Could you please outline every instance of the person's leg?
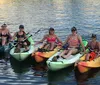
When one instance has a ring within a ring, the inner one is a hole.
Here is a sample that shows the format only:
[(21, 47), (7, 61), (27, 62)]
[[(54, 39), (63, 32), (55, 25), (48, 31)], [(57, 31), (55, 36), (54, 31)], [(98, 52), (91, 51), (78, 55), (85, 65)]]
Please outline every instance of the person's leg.
[(45, 44), (43, 48), (45, 49), (49, 49), (50, 45), (51, 44)]
[(24, 44), (25, 50), (26, 51), (28, 51), (29, 50), (26, 42), (22, 43)]
[(73, 54), (76, 54), (78, 51), (78, 49), (72, 48), (70, 50), (69, 48), (67, 55), (64, 55), (63, 58), (66, 58)]
[(90, 53), (86, 54), (85, 60), (89, 60), (89, 58), (90, 54), (88, 54)]
[(63, 57), (68, 51), (69, 50), (64, 50), (60, 55), (54, 56), (55, 57), (51, 60), (56, 61), (58, 60), (56, 59), (62, 58), (63, 58)]
[(64, 56), (67, 52), (68, 54), (68, 50), (64, 50), (59, 56)]
[(16, 53), (20, 52), (20, 44), (18, 44), (15, 49), (15, 53)]

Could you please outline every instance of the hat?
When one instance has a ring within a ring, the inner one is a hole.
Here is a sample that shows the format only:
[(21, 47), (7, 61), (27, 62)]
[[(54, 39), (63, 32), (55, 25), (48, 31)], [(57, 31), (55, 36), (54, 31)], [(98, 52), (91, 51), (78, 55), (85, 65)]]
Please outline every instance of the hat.
[(54, 31), (54, 28), (50, 27), (49, 31)]
[(96, 38), (96, 34), (92, 34), (91, 38)]
[(72, 31), (77, 31), (76, 27), (72, 27), (71, 30)]
[(20, 25), (19, 28), (24, 28), (24, 25)]

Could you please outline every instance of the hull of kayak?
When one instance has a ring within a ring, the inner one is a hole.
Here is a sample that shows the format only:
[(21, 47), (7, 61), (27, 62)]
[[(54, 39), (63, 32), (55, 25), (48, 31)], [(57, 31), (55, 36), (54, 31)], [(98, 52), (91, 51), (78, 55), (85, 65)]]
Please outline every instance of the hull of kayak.
[(10, 55), (16, 59), (16, 60), (21, 61), (25, 60), (28, 56), (32, 54), (33, 51), (34, 53), (34, 45), (33, 47), (34, 42), (31, 36), (30, 38), (29, 36), (28, 41), (30, 42), (29, 51), (25, 52), (24, 53), (24, 48), (19, 49), (22, 50), (18, 53), (16, 53), (14, 52), (16, 47), (13, 47), (10, 51)]
[(84, 61), (85, 57), (84, 59), (85, 55), (81, 58), (84, 58), (81, 60), (80, 58), (81, 61), (76, 64), (78, 65), (76, 65), (80, 73), (84, 73), (88, 71), (93, 68), (99, 68), (100, 66), (100, 56), (94, 59), (95, 60), (88, 61)]
[(39, 63), (39, 62), (43, 62), (44, 60), (49, 58), (57, 52), (58, 52), (58, 51), (60, 48), (60, 46), (57, 46), (53, 51), (45, 52), (38, 52), (38, 51), (32, 54), (32, 56), (35, 60), (35, 61)]
[(76, 61), (80, 60), (78, 59), (83, 55), (79, 53), (75, 55), (72, 55), (65, 59), (61, 58), (57, 59), (57, 61), (52, 61), (52, 59), (56, 56), (60, 54), (60, 52), (57, 53), (46, 61), (47, 65), (49, 69), (49, 70), (56, 71), (67, 67), (73, 65)]
[(10, 54), (10, 55), (16, 59), (16, 60), (21, 61), (25, 60), (34, 50), (34, 46), (31, 45), (29, 48), (30, 50), (26, 52), (14, 53), (15, 49), (15, 47), (11, 49)]
[[(58, 58), (57, 61), (53, 61), (53, 58), (61, 53), (63, 50), (61, 50), (47, 60), (46, 62), (49, 69), (53, 71), (59, 70), (67, 67), (74, 64), (77, 60), (78, 61), (83, 54), (79, 53), (74, 55), (71, 55), (65, 59), (61, 58)], [(84, 40), (83, 43), (85, 47), (87, 45), (87, 41)]]

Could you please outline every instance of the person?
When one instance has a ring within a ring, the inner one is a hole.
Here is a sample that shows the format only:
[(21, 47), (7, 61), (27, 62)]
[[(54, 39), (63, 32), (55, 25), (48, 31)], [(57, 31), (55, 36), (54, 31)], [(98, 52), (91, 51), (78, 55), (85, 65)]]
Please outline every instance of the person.
[(55, 47), (57, 45), (57, 41), (58, 42), (62, 44), (62, 42), (55, 33), (54, 27), (53, 29), (52, 26), (49, 30), (49, 34), (44, 35), (43, 39), (37, 42), (35, 45), (40, 43), (46, 40), (46, 44), (45, 42), (42, 48), (47, 50), (52, 51)]
[[(68, 57), (72, 54), (75, 54), (79, 52), (80, 50), (80, 45), (82, 45), (83, 50), (85, 53), (85, 48), (82, 42), (82, 39), (80, 35), (76, 33), (78, 32), (77, 31), (76, 27), (72, 27), (71, 30), (72, 34), (69, 35), (66, 40), (64, 44), (68, 43), (67, 44), (66, 49), (59, 55), (56, 56), (52, 59), (56, 61), (58, 57), (59, 58), (64, 58), (64, 59)], [(66, 55), (65, 56), (65, 54), (66, 54)]]
[(3, 46), (7, 44), (12, 38), (11, 34), (10, 33), (9, 29), (8, 29), (6, 24), (4, 24), (1, 26), (0, 33), (0, 37), (1, 45)]
[(17, 43), (18, 43), (16, 48), (15, 51), (16, 52), (20, 52), (20, 48), (24, 47), (25, 48), (24, 52), (27, 52), (29, 50), (27, 45), (28, 45), (26, 41), (22, 41), (27, 38), (26, 35), (25, 31), (24, 30), (24, 25), (20, 25), (19, 27), (19, 31), (17, 33), (16, 31), (13, 37), (13, 39), (14, 41), (17, 37)]
[(88, 47), (89, 51), (86, 55), (86, 59), (84, 60), (92, 60), (99, 56), (100, 54), (100, 42), (97, 41), (97, 38), (95, 34), (92, 34), (91, 39), (91, 41), (89, 41), (86, 47), (86, 50)]

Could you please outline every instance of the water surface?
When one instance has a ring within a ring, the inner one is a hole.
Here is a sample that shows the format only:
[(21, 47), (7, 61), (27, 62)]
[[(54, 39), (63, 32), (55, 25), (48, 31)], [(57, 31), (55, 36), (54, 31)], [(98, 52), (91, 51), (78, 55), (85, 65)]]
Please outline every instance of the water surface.
[[(97, 38), (100, 42), (100, 0), (0, 0), (0, 25), (4, 24), (2, 23), (7, 23), (8, 27), (12, 33), (13, 32), (18, 31), (18, 26), (21, 24), (25, 25), (25, 30), (33, 35), (33, 39), (37, 41), (41, 39), (46, 32), (47, 34), (49, 26), (50, 27), (54, 27), (56, 31), (56, 33), (60, 38), (61, 40), (65, 40), (66, 36), (71, 33), (70, 32), (71, 27), (75, 26), (78, 30), (78, 33), (86, 39), (89, 40), (92, 33), (93, 33), (97, 34)], [(0, 64), (0, 84), (5, 85), (18, 85), (16, 84), (25, 85), (29, 85), (33, 84), (40, 85), (62, 85), (60, 84), (67, 85), (71, 84), (76, 85), (99, 85), (100, 81), (99, 82), (100, 76), (100, 72), (98, 69), (97, 71), (90, 74), (87, 76), (88, 74), (85, 75), (85, 78), (83, 75), (83, 78), (77, 78), (74, 71), (73, 67), (68, 68), (55, 72), (51, 72), (44, 69), (47, 67), (39, 65), (38, 65), (33, 62), (35, 61), (31, 59), (31, 57), (25, 61), (23, 62), (19, 62), (13, 59), (8, 60), (7, 64), (2, 62)], [(42, 30), (35, 35), (33, 33), (40, 29)], [(92, 76), (89, 76), (94, 73), (96, 73)]]

